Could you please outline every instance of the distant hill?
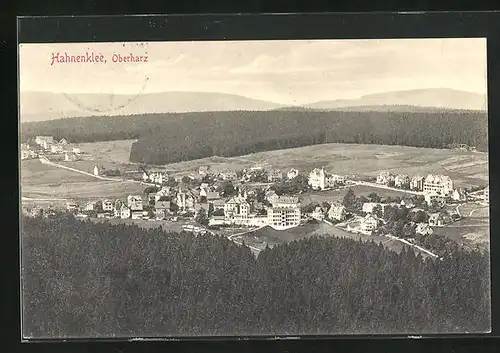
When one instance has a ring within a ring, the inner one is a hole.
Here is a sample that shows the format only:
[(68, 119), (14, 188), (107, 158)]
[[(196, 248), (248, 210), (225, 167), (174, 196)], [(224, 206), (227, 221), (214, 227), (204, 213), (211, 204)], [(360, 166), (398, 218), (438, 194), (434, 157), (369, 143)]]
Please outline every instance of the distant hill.
[(334, 108), (323, 108), (301, 107), (295, 107), (291, 106), (278, 108), (275, 110), (280, 111), (294, 111), (311, 112), (315, 111), (322, 112), (332, 111), (355, 112), (413, 112), (428, 113), (445, 112), (476, 111), (480, 111), (482, 110), (466, 109), (456, 109), (437, 107), (431, 107), (408, 105), (368, 105), (366, 106), (350, 106)]
[[(376, 106), (378, 110), (383, 109), (379, 107), (400, 107), (397, 109), (414, 107), (428, 107), (467, 110), (486, 110), (487, 106), (487, 96), (475, 93), (455, 90), (451, 89), (420, 89), (416, 90), (399, 91), (368, 95), (363, 96), (358, 99), (351, 99), (320, 101), (302, 106), (308, 108), (324, 110), (330, 110), (344, 108), (349, 108), (349, 110), (373, 110)], [(415, 108), (410, 109), (415, 112)]]
[(390, 92), (364, 96), (358, 99), (321, 101), (301, 106), (289, 106), (263, 100), (254, 99), (232, 94), (203, 92), (169, 92), (133, 95), (93, 94), (69, 94), (50, 92), (22, 92), (20, 98), (21, 122), (41, 121), (72, 117), (91, 116), (124, 116), (142, 114), (173, 113), (219, 111), (265, 111), (274, 110), (297, 111), (312, 111), (316, 110), (327, 111), (335, 110), (350, 111), (362, 111), (429, 112), (437, 109), (470, 110), (486, 110), (486, 96), (479, 94), (449, 89), (423, 89), (419, 90)]
[(112, 116), (177, 112), (233, 111), (238, 110), (265, 111), (282, 107), (282, 105), (262, 100), (253, 99), (237, 95), (219, 93), (199, 92), (171, 92), (131, 95), (93, 94), (70, 94), (46, 92), (22, 92), (20, 98), (21, 122), (40, 121), (71, 117), (90, 116), (101, 116), (105, 115)]

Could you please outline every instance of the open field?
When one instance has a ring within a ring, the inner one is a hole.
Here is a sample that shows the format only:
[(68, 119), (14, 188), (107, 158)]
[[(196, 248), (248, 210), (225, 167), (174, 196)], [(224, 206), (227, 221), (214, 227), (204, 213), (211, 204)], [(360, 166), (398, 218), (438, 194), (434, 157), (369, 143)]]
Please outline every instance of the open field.
[(191, 225), (196, 224), (190, 220), (180, 220), (176, 222), (169, 221), (165, 220), (159, 221), (140, 220), (126, 219), (108, 219), (90, 218), (91, 221), (96, 222), (108, 222), (113, 225), (122, 224), (132, 225), (133, 224), (145, 229), (152, 229), (161, 227), (165, 231), (179, 232), (183, 231), (183, 225)]
[(384, 171), (411, 175), (433, 173), (440, 173), (450, 175), (457, 187), (464, 187), (487, 183), (488, 177), (488, 153), (471, 152), (445, 149), (433, 149), (398, 146), (343, 144), (323, 144), (318, 145), (266, 152), (231, 158), (213, 157), (190, 161), (170, 164), (166, 167), (170, 170), (179, 172), (184, 171), (195, 171), (199, 166), (209, 164), (214, 171), (246, 168), (261, 164), (266, 164), (285, 171), (293, 167), (303, 172), (309, 171), (316, 167), (324, 167), (333, 173), (349, 175), (375, 176)]
[[(404, 244), (396, 240), (389, 239), (381, 236), (356, 234), (350, 233), (338, 228), (325, 223), (311, 223), (287, 230), (278, 231), (268, 227), (236, 237), (235, 240), (239, 241), (243, 241), (248, 245), (261, 249), (265, 248), (266, 244), (272, 247), (279, 244), (314, 236), (333, 236), (349, 238), (354, 240), (371, 241), (378, 243), (382, 243), (387, 249), (399, 252), (405, 248)], [(423, 252), (422, 255), (427, 256)]]
[[(22, 196), (30, 198), (65, 198), (75, 200), (87, 200), (110, 197), (117, 198), (123, 197), (133, 194), (141, 194), (146, 187), (137, 183), (125, 181), (119, 182), (101, 180), (75, 172), (42, 163), (38, 160), (27, 160), (21, 162), (21, 190)], [(74, 164), (79, 162), (66, 162), (67, 164), (72, 163), (71, 167), (86, 170)]]
[[(324, 167), (333, 173), (349, 175), (370, 176), (375, 176), (381, 172), (386, 171), (411, 175), (433, 173), (440, 173), (448, 175), (453, 179), (457, 187), (465, 187), (488, 183), (489, 174), (488, 169), (488, 153), (473, 152), (445, 149), (435, 149), (400, 146), (349, 144), (338, 144), (334, 143), (257, 153), (243, 156), (226, 158), (217, 156), (153, 167), (159, 167), (173, 174), (183, 175), (197, 170), (199, 166), (210, 165), (213, 171), (238, 170), (258, 165), (268, 165), (285, 171), (293, 167), (298, 169), (302, 172), (308, 172), (316, 167)], [(83, 152), (92, 155), (92, 159), (87, 161), (67, 162), (73, 164), (75, 168), (82, 165), (87, 170), (97, 163), (107, 168), (137, 169), (135, 164), (129, 161), (130, 147), (135, 140), (122, 140), (87, 143), (78, 144)]]
[(101, 160), (116, 164), (128, 164), (131, 162), (129, 161), (131, 146), (137, 140), (117, 140), (113, 141), (107, 141), (87, 143), (82, 143), (75, 146), (80, 148), (81, 152), (90, 154), (97, 160)]
[(23, 196), (31, 198), (58, 197), (63, 198), (67, 198), (75, 200), (83, 200), (109, 198), (122, 198), (132, 194), (141, 194), (144, 190), (145, 186), (132, 182), (121, 182), (103, 181), (95, 179), (94, 180), (85, 182), (75, 182), (56, 185), (57, 184), (46, 184), (22, 186), (21, 190)]
[(464, 218), (447, 226), (434, 228), (434, 234), (436, 234), (448, 237), (454, 240), (460, 244), (470, 248), (477, 248), (485, 250), (489, 250), (490, 237), (489, 207), (484, 205), (471, 203), (469, 204), (460, 205), (460, 212)]
[(88, 176), (41, 163), (37, 158), (32, 160), (27, 160), (21, 161), (20, 172), (20, 178), (22, 187), (39, 186), (44, 185), (48, 186), (52, 185), (55, 186), (65, 184), (70, 184), (76, 182), (93, 182), (95, 179), (90, 176)]

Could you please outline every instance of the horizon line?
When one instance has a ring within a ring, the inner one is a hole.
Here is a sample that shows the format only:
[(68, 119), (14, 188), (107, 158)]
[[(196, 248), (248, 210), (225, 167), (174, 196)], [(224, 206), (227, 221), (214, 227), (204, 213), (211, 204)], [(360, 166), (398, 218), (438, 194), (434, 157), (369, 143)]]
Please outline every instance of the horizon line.
[[(263, 102), (294, 107), (302, 107), (306, 105), (322, 102), (345, 100), (356, 100), (361, 98), (383, 94), (397, 93), (400, 92), (423, 91), (428, 90), (444, 90), (460, 92), (479, 95), (483, 95), (488, 99), (488, 93), (486, 92), (481, 93), (476, 91), (470, 91), (446, 87), (429, 87), (425, 88), (418, 88), (397, 90), (379, 91), (376, 93), (371, 93), (349, 98), (346, 97), (334, 98), (327, 100), (318, 100), (301, 103), (292, 103), (280, 102), (233, 93), (222, 92), (218, 91), (194, 91), (172, 90), (168, 91), (146, 92), (138, 94), (132, 93), (99, 92), (76, 92), (68, 93), (44, 90), (20, 90), (18, 94), (25, 93), (49, 93), (58, 95), (103, 95), (126, 96), (133, 96), (148, 95), (172, 93), (188, 93), (211, 94), (233, 95), (231, 96), (241, 97), (253, 100), (259, 100)], [(398, 105), (396, 104), (388, 104), (391, 105)]]

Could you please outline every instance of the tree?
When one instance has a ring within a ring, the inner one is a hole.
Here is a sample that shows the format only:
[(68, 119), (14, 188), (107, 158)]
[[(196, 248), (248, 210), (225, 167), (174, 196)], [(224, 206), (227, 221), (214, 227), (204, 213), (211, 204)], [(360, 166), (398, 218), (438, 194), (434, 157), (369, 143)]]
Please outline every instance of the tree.
[(202, 178), (202, 180), (200, 180), (204, 183), (211, 184), (213, 183), (213, 180), (212, 175), (208, 174), (205, 174)]
[(195, 218), (195, 221), (201, 225), (206, 226), (208, 226), (209, 222), (209, 218), (208, 217), (205, 209), (204, 208), (200, 208)]
[(161, 190), (160, 189), (158, 186), (149, 186), (145, 188), (144, 193), (145, 194), (155, 193)]
[(190, 184), (192, 181), (192, 179), (188, 176), (183, 176), (181, 180), (182, 182), (182, 183), (186, 184)]
[(356, 196), (352, 188), (349, 188), (346, 194), (343, 199), (342, 203), (347, 209), (352, 210), (356, 207)]
[(368, 198), (371, 203), (372, 202), (377, 203), (381, 202), (381, 198), (377, 193), (373, 192), (368, 195)]
[(317, 203), (311, 203), (302, 207), (302, 212), (305, 213), (310, 213), (314, 211), (317, 206), (318, 208), (319, 204)]
[(255, 196), (257, 201), (260, 202), (264, 202), (265, 200), (265, 191), (261, 188), (259, 188), (255, 190), (256, 196)]
[(401, 235), (405, 238), (414, 238), (416, 234), (416, 230), (415, 226), (409, 223), (405, 223), (401, 231)]
[(224, 181), (221, 186), (221, 195), (224, 197), (230, 197), (234, 195), (235, 195), (236, 191), (235, 187), (233, 186), (232, 182), (227, 180), (228, 181)]
[(177, 213), (179, 209), (178, 205), (174, 202), (171, 202), (170, 205), (170, 211), (174, 214), (176, 214)]
[(419, 210), (415, 212), (410, 212), (408, 217), (410, 221), (417, 223), (427, 223), (428, 221), (428, 217), (427, 213), (421, 210)]
[(373, 213), (376, 217), (381, 218), (385, 217), (384, 216), (384, 212), (382, 206), (379, 204), (378, 204), (373, 207)]

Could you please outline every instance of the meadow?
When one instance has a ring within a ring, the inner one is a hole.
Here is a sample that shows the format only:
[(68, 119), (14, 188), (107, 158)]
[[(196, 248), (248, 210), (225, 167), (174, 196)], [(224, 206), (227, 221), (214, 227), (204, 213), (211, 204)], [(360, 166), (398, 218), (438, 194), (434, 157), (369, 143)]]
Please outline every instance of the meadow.
[[(423, 175), (430, 173), (450, 175), (457, 187), (468, 187), (488, 183), (488, 153), (474, 152), (445, 149), (438, 149), (366, 144), (352, 144), (330, 143), (264, 152), (234, 157), (220, 157), (216, 156), (205, 158), (162, 165), (151, 165), (150, 167), (162, 169), (173, 175), (186, 175), (196, 171), (201, 166), (209, 165), (213, 172), (218, 172), (232, 170), (240, 170), (257, 166), (267, 166), (286, 171), (292, 168), (296, 168), (303, 173), (307, 173), (314, 168), (321, 167), (334, 173), (362, 177), (373, 177), (384, 171), (392, 172), (396, 174)], [(74, 162), (63, 162), (62, 164), (88, 171), (92, 171), (93, 165), (98, 164), (110, 169), (119, 167), (122, 171), (131, 170), (137, 171), (137, 163), (129, 162), (131, 146), (137, 140), (117, 140), (77, 144), (81, 151), (93, 157)]]
[[(417, 174), (440, 173), (450, 175), (457, 187), (466, 187), (486, 184), (488, 180), (488, 153), (469, 152), (441, 149), (429, 149), (399, 146), (340, 144), (323, 144), (318, 145), (258, 153), (237, 157), (213, 157), (158, 166), (172, 175), (185, 175), (196, 171), (200, 166), (209, 165), (212, 171), (238, 170), (259, 166), (269, 166), (280, 169), (285, 172), (291, 168), (297, 168), (302, 173), (306, 174), (314, 168), (323, 167), (330, 172), (358, 177), (375, 176), (383, 171), (413, 175)], [(123, 197), (130, 194), (143, 192), (144, 186), (131, 182), (110, 182), (95, 179), (91, 177), (55, 167), (42, 164), (37, 160), (21, 161), (21, 188), (24, 197), (54, 197), (84, 199), (111, 197)], [(59, 163), (92, 173), (94, 164), (99, 164), (108, 169), (118, 168), (124, 173), (128, 171), (137, 171), (138, 164), (128, 162), (128, 156), (133, 140), (121, 140), (78, 144), (79, 148), (89, 156), (85, 160)], [(334, 191), (308, 192), (301, 195), (302, 204), (341, 201), (348, 189)], [(383, 196), (404, 196), (403, 192), (354, 185), (353, 189), (357, 195), (367, 195), (374, 191)]]
[(338, 144), (334, 143), (310, 146), (257, 153), (236, 157), (212, 157), (164, 165), (167, 169), (175, 173), (196, 171), (199, 166), (210, 165), (213, 171), (235, 170), (259, 166), (268, 166), (285, 171), (295, 168), (303, 173), (307, 173), (315, 168), (322, 167), (331, 172), (338, 174), (362, 177), (368, 176), (373, 177), (384, 171), (391, 172), (395, 174), (424, 175), (430, 173), (450, 175), (457, 187), (468, 187), (488, 183), (488, 153), (462, 151), (447, 149), (436, 149), (399, 146), (347, 144)]
[(107, 181), (100, 180), (86, 175), (49, 165), (43, 164), (38, 160), (27, 160), (21, 162), (21, 193), (23, 197), (34, 198), (64, 198), (76, 200), (88, 200), (106, 198), (118, 198), (125, 197), (131, 194), (142, 194), (145, 186), (139, 184), (134, 182), (125, 181), (121, 182)]
[[(268, 245), (270, 247), (289, 242), (316, 236), (327, 237), (333, 236), (368, 242), (382, 243), (388, 249), (399, 253), (405, 248), (404, 244), (396, 240), (389, 239), (382, 236), (357, 234), (351, 233), (325, 223), (313, 222), (287, 230), (275, 230), (270, 227), (266, 227), (237, 237), (234, 239), (262, 250)], [(421, 255), (426, 256), (423, 252)]]

